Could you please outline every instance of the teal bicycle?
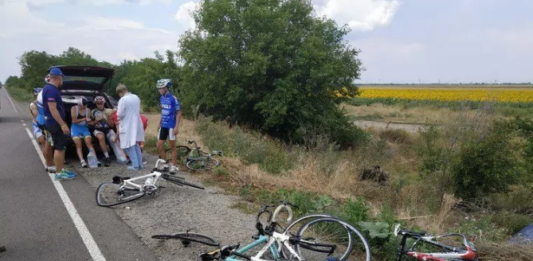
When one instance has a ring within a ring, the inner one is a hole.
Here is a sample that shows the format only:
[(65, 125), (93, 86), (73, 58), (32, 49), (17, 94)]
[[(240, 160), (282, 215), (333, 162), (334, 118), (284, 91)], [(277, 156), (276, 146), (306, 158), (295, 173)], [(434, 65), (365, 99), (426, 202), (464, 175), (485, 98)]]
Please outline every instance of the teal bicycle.
[[(292, 217), (292, 210), (290, 206), (297, 207), (288, 202), (284, 201), (272, 212), (268, 209), (275, 206), (263, 205), (256, 218), (256, 228), (259, 232), (252, 238), (256, 240), (240, 249), (240, 244), (221, 247), (213, 251), (198, 255), (198, 261), (224, 260), (233, 261), (249, 260), (254, 261), (276, 261), (289, 260), (300, 261), (305, 260), (330, 261), (347, 261), (355, 246), (362, 251), (363, 259), (359, 258), (358, 260), (370, 261), (370, 247), (360, 232), (349, 224), (333, 216), (326, 214), (313, 214), (302, 217), (291, 223)], [(190, 240), (181, 233), (179, 238), (184, 244), (192, 241), (204, 244), (217, 241), (201, 234), (202, 240)], [(285, 228), (280, 224), (283, 220), (277, 218), (282, 214), (286, 215), (283, 219), (289, 224)], [(264, 214), (268, 214), (267, 219), (268, 225), (264, 227), (261, 218)], [(262, 247), (256, 254), (248, 255), (251, 250), (258, 247)], [(357, 234), (361, 241), (355, 244), (353, 234)], [(164, 239), (165, 235), (157, 235), (152, 237)], [(196, 233), (195, 239), (199, 237)]]

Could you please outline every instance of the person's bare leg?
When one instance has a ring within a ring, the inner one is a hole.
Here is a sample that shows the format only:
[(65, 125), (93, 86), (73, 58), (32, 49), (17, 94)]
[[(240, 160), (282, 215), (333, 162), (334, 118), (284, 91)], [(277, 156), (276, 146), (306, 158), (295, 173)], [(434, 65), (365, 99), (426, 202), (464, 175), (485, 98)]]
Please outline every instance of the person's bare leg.
[(103, 133), (98, 133), (97, 136), (97, 138), (99, 142), (99, 144), (101, 148), (104, 153), (104, 154), (109, 152), (108, 151), (107, 146), (105, 141), (105, 137)]
[(96, 153), (92, 144), (92, 137), (90, 136), (86, 136), (84, 139), (86, 145), (89, 150), (93, 152), (93, 156), (97, 157), (96, 156)]
[(159, 157), (162, 159), (167, 160), (166, 151), (165, 153), (164, 146), (165, 140), (158, 140), (157, 143), (157, 150), (159, 154)]
[(83, 154), (82, 151), (82, 145), (81, 141), (79, 137), (74, 137), (76, 138), (73, 138), (74, 143), (75, 143), (77, 155), (78, 155), (80, 162), (84, 160)]
[(46, 141), (43, 152), (46, 162), (47, 166), (50, 167), (54, 165), (54, 150), (50, 143)]
[(177, 162), (177, 154), (176, 141), (174, 140), (170, 140), (169, 142), (172, 154), (172, 160), (171, 158), (172, 165), (176, 166)]
[(54, 150), (54, 161), (56, 168), (56, 172), (58, 173), (62, 170), (64, 166), (65, 150)]

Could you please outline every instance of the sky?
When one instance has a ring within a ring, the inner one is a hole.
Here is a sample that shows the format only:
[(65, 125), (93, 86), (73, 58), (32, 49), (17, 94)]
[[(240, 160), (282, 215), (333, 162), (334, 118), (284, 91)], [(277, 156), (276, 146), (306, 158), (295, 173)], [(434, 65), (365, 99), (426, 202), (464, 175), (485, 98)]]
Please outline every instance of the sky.
[[(339, 26), (348, 25), (352, 31), (344, 38), (351, 46), (360, 50), (359, 57), (364, 68), (358, 83), (424, 83), (441, 82), (445, 83), (494, 82), (533, 82), (533, 72), (530, 65), (533, 60), (533, 0), (312, 0), (317, 14), (333, 18)], [(10, 75), (21, 75), (17, 58), (26, 51), (36, 50), (58, 55), (70, 47), (75, 47), (91, 55), (98, 60), (103, 60), (116, 64), (125, 59), (131, 60), (154, 56), (154, 51), (178, 50), (178, 39), (187, 30), (194, 27), (194, 22), (190, 14), (198, 5), (199, 0), (0, 0), (0, 81), (4, 81)]]

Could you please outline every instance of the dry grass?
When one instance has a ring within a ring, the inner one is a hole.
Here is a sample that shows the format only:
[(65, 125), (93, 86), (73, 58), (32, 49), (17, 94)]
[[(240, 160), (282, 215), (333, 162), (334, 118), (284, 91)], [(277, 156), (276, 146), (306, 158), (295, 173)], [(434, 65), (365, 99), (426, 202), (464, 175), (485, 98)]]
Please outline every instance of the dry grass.
[[(182, 117), (181, 120), (179, 133), (177, 139), (179, 144), (186, 144), (188, 140), (195, 140), (198, 144), (198, 146), (203, 147), (204, 145), (202, 141), (200, 136), (196, 134), (195, 129), (195, 125), (194, 121), (188, 120)], [(158, 124), (160, 120), (160, 114), (150, 114), (146, 113), (148, 114), (144, 114), (148, 119), (148, 126), (145, 133), (149, 136), (157, 137), (158, 131)]]
[(378, 103), (367, 106), (355, 106), (344, 104), (342, 106), (346, 111), (348, 115), (359, 118), (366, 118), (381, 122), (405, 123), (422, 124), (430, 124), (443, 125), (455, 121), (458, 117), (462, 117), (467, 120), (475, 118), (476, 114), (476, 110), (459, 111), (446, 108), (434, 108), (430, 109), (421, 107), (419, 108), (405, 108), (400, 105), (388, 106)]

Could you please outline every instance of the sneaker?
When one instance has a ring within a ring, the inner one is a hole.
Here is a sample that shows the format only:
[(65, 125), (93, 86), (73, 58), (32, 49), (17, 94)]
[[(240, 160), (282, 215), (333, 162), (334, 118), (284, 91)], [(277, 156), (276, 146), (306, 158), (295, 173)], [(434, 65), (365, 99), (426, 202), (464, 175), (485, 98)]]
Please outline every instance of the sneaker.
[(178, 167), (177, 167), (173, 165), (171, 165), (170, 168), (169, 172), (172, 174), (174, 174), (178, 171), (179, 171)]
[(81, 163), (82, 168), (87, 168), (88, 166), (85, 160), (82, 160)]
[(108, 157), (107, 157), (103, 159), (104, 166), (106, 167), (110, 166), (111, 163), (111, 159)]
[(47, 167), (46, 169), (48, 173), (56, 173), (56, 167), (54, 166), (49, 166), (51, 167)]
[(65, 169), (63, 169), (60, 174), (56, 174), (55, 177), (56, 180), (67, 180), (74, 179), (76, 177), (76, 173), (69, 171)]

